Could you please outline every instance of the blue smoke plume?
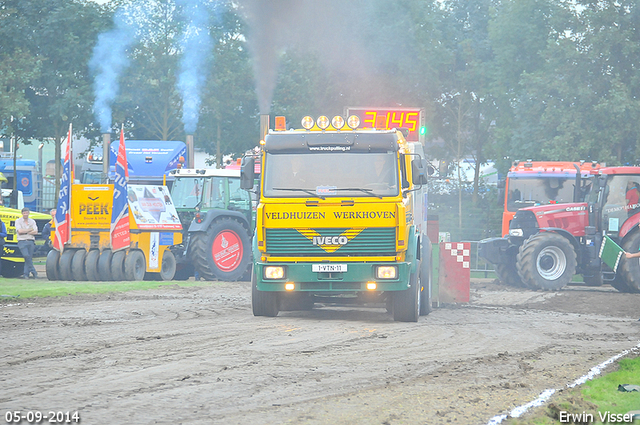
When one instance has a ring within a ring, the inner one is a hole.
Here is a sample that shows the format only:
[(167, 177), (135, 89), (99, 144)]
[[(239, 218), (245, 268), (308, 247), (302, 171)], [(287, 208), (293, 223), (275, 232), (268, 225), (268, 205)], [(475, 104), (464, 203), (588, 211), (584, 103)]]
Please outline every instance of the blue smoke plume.
[(119, 90), (119, 77), (122, 71), (128, 66), (129, 62), (126, 51), (135, 40), (135, 29), (129, 18), (128, 13), (121, 9), (114, 14), (114, 21), (115, 27), (110, 31), (100, 34), (96, 45), (93, 50), (93, 55), (89, 63), (90, 70), (95, 75), (94, 84), (95, 101), (94, 106), (94, 112), (103, 133), (110, 133), (112, 124), (112, 115), (111, 106)]
[(177, 87), (181, 95), (183, 103), (183, 119), (184, 129), (187, 134), (193, 134), (196, 129), (199, 117), (199, 110), (201, 101), (200, 92), (206, 80), (207, 61), (210, 56), (212, 42), (208, 30), (208, 19), (209, 15), (203, 0), (177, 0), (177, 4), (182, 5), (184, 9), (184, 15), (188, 23), (180, 40), (182, 55), (177, 83)]

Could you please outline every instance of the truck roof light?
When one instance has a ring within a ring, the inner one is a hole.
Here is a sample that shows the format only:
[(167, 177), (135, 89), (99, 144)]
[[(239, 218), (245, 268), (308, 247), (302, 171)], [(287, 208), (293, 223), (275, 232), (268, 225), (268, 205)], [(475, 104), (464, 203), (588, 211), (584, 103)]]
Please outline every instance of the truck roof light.
[(322, 129), (322, 130), (326, 130), (329, 126), (330, 125), (330, 121), (328, 117), (323, 115), (319, 117), (318, 116), (317, 123), (318, 127)]
[(347, 120), (347, 124), (350, 128), (354, 130), (358, 128), (360, 124), (360, 118), (356, 115), (350, 115)]
[(314, 123), (314, 121), (312, 117), (310, 116), (306, 116), (301, 120), (302, 127), (308, 130), (309, 130), (313, 127)]
[(283, 131), (286, 130), (286, 120), (284, 116), (276, 116), (275, 119), (275, 130), (279, 131)]
[(331, 124), (335, 129), (339, 130), (343, 128), (345, 124), (345, 121), (343, 117), (339, 116), (334, 116), (332, 120)]

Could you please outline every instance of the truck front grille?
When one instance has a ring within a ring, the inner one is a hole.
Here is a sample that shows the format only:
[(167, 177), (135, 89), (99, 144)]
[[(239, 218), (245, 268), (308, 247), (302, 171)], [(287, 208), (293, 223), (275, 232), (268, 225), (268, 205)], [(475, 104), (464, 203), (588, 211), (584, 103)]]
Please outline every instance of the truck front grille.
[[(396, 254), (396, 240), (395, 228), (372, 228), (358, 229), (336, 228), (306, 229), (266, 229), (266, 252), (271, 255), (286, 256), (333, 256), (337, 257), (344, 256), (390, 256)], [(334, 241), (347, 242), (344, 244), (324, 244), (328, 239)]]

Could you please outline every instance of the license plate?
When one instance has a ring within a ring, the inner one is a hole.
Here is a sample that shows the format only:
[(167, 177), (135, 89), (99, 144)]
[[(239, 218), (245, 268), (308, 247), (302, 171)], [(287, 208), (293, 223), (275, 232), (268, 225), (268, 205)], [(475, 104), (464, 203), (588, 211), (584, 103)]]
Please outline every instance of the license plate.
[(312, 271), (315, 272), (346, 272), (347, 270), (347, 264), (313, 264), (312, 267)]

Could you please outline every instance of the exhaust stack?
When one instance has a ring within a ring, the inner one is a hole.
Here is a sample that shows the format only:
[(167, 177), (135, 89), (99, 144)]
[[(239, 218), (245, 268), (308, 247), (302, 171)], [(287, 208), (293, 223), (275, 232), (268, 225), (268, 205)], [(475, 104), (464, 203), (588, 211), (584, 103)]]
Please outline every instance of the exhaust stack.
[(109, 181), (108, 175), (109, 171), (109, 167), (110, 161), (109, 162), (110, 152), (110, 146), (111, 142), (110, 133), (102, 133), (103, 145), (103, 174), (102, 179), (103, 183), (108, 183)]
[(264, 140), (268, 132), (269, 126), (269, 122), (270, 117), (269, 114), (261, 114), (260, 117), (260, 141)]
[(187, 167), (185, 168), (189, 168), (193, 169), (195, 164), (194, 163), (194, 136), (191, 134), (187, 134), (186, 137), (187, 153), (187, 157), (186, 161), (187, 163)]

